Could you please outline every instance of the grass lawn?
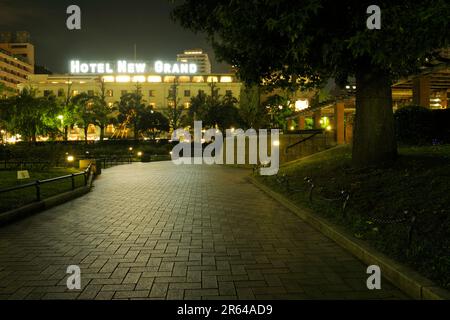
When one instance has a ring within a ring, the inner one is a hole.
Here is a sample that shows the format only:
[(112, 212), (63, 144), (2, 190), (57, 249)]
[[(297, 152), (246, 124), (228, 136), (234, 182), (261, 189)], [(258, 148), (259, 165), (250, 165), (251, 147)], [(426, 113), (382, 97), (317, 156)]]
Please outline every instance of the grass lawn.
[[(347, 147), (338, 147), (283, 165), (280, 169), (278, 176), (259, 176), (258, 179), (276, 191), (283, 194), (301, 206), (311, 208), (319, 215), (345, 227), (356, 237), (367, 241), (375, 247), (389, 256), (406, 264), (450, 290), (450, 145), (442, 146), (408, 147), (399, 147), (399, 158), (392, 167), (375, 167), (356, 170), (351, 167), (351, 149)], [(329, 201), (324, 199), (339, 198), (341, 189), (350, 192), (350, 200), (343, 216), (340, 201)], [(304, 181), (304, 177), (310, 177), (316, 186), (313, 192), (313, 201), (309, 202), (309, 185)], [(416, 217), (410, 244), (408, 239), (410, 220), (413, 213)], [(396, 219), (406, 218), (409, 223), (391, 223)], [(289, 187), (281, 181), (284, 174), (288, 177)]]
[[(43, 171), (29, 171), (30, 175), (30, 179), (23, 180), (18, 183), (17, 176), (17, 171), (0, 171), (0, 189), (35, 181), (57, 177), (79, 172), (79, 169), (71, 168), (53, 168)], [(30, 187), (4, 193), (0, 193), (0, 213), (32, 202), (36, 200), (36, 187)], [(71, 190), (71, 179), (64, 179), (66, 180), (57, 181), (41, 185), (41, 198), (44, 199), (57, 194)], [(84, 185), (84, 176), (77, 176), (75, 179), (75, 186), (79, 187)]]

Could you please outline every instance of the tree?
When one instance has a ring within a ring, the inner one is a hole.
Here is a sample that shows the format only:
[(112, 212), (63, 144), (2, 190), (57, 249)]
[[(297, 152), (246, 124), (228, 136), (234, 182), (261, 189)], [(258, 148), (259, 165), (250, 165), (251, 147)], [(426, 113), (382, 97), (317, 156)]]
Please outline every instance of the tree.
[(189, 108), (187, 114), (187, 118), (192, 127), (194, 123), (194, 121), (198, 120), (202, 120), (203, 121), (207, 118), (208, 114), (207, 99), (208, 96), (202, 91), (201, 91), (195, 96), (191, 97), (190, 102)]
[(141, 134), (149, 136), (151, 139), (155, 140), (160, 133), (164, 131), (169, 131), (170, 128), (168, 119), (161, 113), (153, 110), (152, 108), (146, 108), (143, 112), (138, 124), (139, 131)]
[(94, 106), (99, 103), (97, 96), (93, 95), (84, 92), (79, 94), (72, 98), (72, 102), (75, 107), (76, 121), (77, 125), (83, 128), (84, 132), (84, 137), (86, 144), (88, 141), (88, 131), (89, 125), (95, 123), (95, 119)]
[(224, 133), (226, 129), (233, 127), (240, 127), (241, 120), (239, 115), (239, 111), (236, 106), (238, 100), (230, 94), (227, 94), (220, 98), (219, 97), (218, 103), (214, 103), (210, 111), (210, 118), (215, 125)]
[(448, 44), (449, 35), (448, 18), (450, 14), (450, 6), (447, 0), (422, 0), (376, 1), (382, 12), (381, 30), (368, 30), (366, 23), (368, 18), (367, 9), (373, 2), (357, 0), (336, 1), (332, 0), (276, 1), (219, 0), (215, 1), (184, 0), (174, 10), (172, 15), (184, 27), (207, 34), (218, 58), (236, 66), (240, 77), (248, 83), (268, 83), (274, 85), (300, 85), (304, 87), (320, 87), (328, 78), (333, 77), (343, 85), (351, 75), (356, 78), (356, 113), (353, 149), (353, 161), (356, 166), (364, 166), (394, 160), (397, 152), (394, 130), (391, 95), (391, 84), (393, 80), (418, 72), (420, 66), (440, 49)]
[(72, 82), (68, 78), (66, 82), (67, 84), (67, 90), (62, 92), (62, 94), (58, 97), (57, 101), (59, 109), (59, 113), (58, 116), (62, 116), (58, 119), (61, 123), (63, 134), (63, 140), (67, 142), (68, 138), (69, 128), (71, 128), (75, 125), (77, 121), (75, 111), (76, 113), (74, 102), (73, 104), (72, 87)]
[(109, 107), (106, 101), (106, 87), (105, 82), (101, 78), (99, 87), (100, 91), (96, 94), (97, 98), (94, 101), (93, 108), (94, 118), (94, 122), (100, 129), (100, 141), (104, 140), (105, 127), (112, 122), (115, 115), (114, 114), (117, 110), (116, 106)]
[(2, 99), (1, 108), (5, 114), (5, 121), (10, 132), (21, 135), (25, 138), (33, 142), (37, 142), (37, 136), (42, 135), (51, 134), (58, 130), (52, 125), (56, 116), (56, 98), (52, 95), (45, 97), (36, 97), (36, 90), (29, 88), (24, 88), (18, 95), (9, 97), (3, 100)]
[(120, 101), (118, 104), (118, 110), (119, 112), (118, 117), (118, 121), (121, 123), (131, 127), (133, 130), (133, 136), (136, 141), (139, 139), (139, 125), (141, 118), (145, 112), (146, 106), (142, 98), (139, 88), (134, 92), (128, 93), (121, 96)]
[(275, 94), (266, 98), (262, 103), (263, 106), (267, 111), (270, 117), (270, 122), (271, 128), (276, 128), (284, 130), (288, 129), (287, 127), (288, 123), (286, 119), (288, 116), (292, 115), (293, 111), (290, 107), (290, 102), (288, 97), (279, 95), (280, 94)]
[(251, 86), (245, 86), (241, 89), (239, 105), (239, 114), (246, 129), (250, 128), (259, 129), (263, 127), (268, 123), (268, 113), (266, 108), (261, 104), (260, 97), (260, 85), (253, 85)]
[(169, 121), (170, 129), (174, 130), (178, 129), (183, 122), (185, 122), (184, 112), (183, 107), (180, 103), (181, 99), (178, 98), (178, 84), (175, 80), (169, 91), (167, 99), (168, 103), (167, 104), (167, 109), (165, 114)]
[(223, 131), (232, 126), (239, 126), (241, 122), (239, 111), (236, 107), (238, 100), (229, 93), (222, 97), (219, 93), (219, 89), (211, 82), (211, 94), (209, 95), (201, 91), (196, 96), (191, 98), (191, 102), (188, 111), (188, 117), (190, 121), (202, 121), (202, 126), (209, 128), (219, 127), (219, 129)]

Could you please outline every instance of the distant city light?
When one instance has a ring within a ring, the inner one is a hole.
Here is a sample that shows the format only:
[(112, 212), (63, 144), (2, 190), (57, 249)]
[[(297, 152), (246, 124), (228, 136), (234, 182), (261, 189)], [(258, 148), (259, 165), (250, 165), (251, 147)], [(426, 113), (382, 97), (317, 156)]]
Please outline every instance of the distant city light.
[(297, 100), (295, 103), (295, 111), (300, 111), (308, 108), (309, 106), (309, 101), (306, 99), (302, 100)]

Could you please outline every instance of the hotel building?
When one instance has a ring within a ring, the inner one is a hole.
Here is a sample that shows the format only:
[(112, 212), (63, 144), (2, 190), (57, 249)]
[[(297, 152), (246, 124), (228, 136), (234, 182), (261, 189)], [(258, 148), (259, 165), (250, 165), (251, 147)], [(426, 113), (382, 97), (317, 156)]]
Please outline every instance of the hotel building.
[[(229, 94), (239, 99), (242, 84), (238, 80), (234, 74), (202, 73), (192, 64), (184, 65), (180, 63), (164, 63), (160, 61), (155, 62), (154, 67), (148, 68), (148, 63), (128, 63), (124, 61), (118, 61), (116, 65), (112, 63), (103, 63), (91, 64), (72, 61), (70, 65), (72, 73), (55, 75), (41, 74), (30, 75), (27, 82), (20, 84), (20, 89), (31, 87), (37, 89), (38, 96), (54, 95), (58, 97), (66, 97), (68, 92), (72, 96), (85, 92), (89, 94), (99, 93), (103, 82), (106, 95), (106, 100), (109, 106), (119, 101), (122, 95), (139, 90), (146, 104), (163, 113), (174, 100), (168, 97), (175, 84), (177, 89), (177, 103), (187, 109), (190, 105), (191, 98), (202, 92), (210, 96), (213, 84), (220, 95)], [(70, 140), (82, 139), (82, 130), (73, 130), (69, 136)], [(93, 127), (89, 131), (89, 139), (96, 139), (99, 135), (98, 128)], [(109, 126), (106, 131), (106, 137), (113, 135), (115, 130), (114, 126)], [(103, 73), (91, 73), (94, 69)]]
[(207, 53), (205, 53), (200, 49), (194, 49), (190, 50), (185, 50), (184, 53), (180, 54), (177, 55), (177, 61), (180, 62), (189, 63), (193, 63), (197, 65), (198, 69), (199, 72), (205, 74), (210, 74), (211, 72), (211, 65), (209, 57)]
[(0, 82), (4, 84), (4, 86), (12, 92), (18, 92), (18, 85), (27, 81), (28, 76), (34, 74), (34, 46), (29, 41), (29, 34), (26, 32), (18, 32), (14, 33), (10, 32), (2, 32), (0, 35)]

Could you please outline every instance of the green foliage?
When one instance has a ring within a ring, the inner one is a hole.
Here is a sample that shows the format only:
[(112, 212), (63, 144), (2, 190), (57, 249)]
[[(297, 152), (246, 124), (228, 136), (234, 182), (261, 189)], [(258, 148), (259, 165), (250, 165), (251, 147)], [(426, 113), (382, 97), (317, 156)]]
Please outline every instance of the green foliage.
[(134, 139), (138, 141), (139, 128), (139, 124), (144, 113), (147, 107), (142, 99), (142, 95), (137, 91), (135, 92), (129, 93), (122, 95), (118, 104), (118, 121), (123, 124), (125, 124), (133, 129), (134, 135)]
[[(366, 241), (387, 255), (411, 266), (418, 271), (445, 287), (450, 288), (450, 276), (448, 271), (450, 267), (450, 221), (448, 188), (450, 145), (436, 146), (401, 147), (399, 159), (392, 167), (373, 167), (362, 170), (351, 169), (351, 152), (349, 147), (339, 147), (322, 152), (282, 166), (277, 176), (257, 177), (276, 191), (283, 194), (302, 207), (311, 208), (318, 215), (344, 227), (350, 233)], [(408, 245), (408, 223), (381, 223), (380, 220), (390, 221), (404, 218), (404, 211), (409, 211), (408, 218), (413, 212), (416, 216), (411, 245)], [(341, 201), (328, 201), (323, 198), (338, 198), (342, 189), (351, 193), (344, 217)], [(314, 183), (313, 202), (308, 201), (310, 186), (304, 182), (304, 177), (311, 177)], [(289, 190), (276, 180), (285, 175), (289, 177)]]
[[(262, 78), (280, 86), (292, 84), (293, 77), (306, 86), (320, 84), (330, 76), (345, 81), (349, 75), (354, 75), (361, 65), (370, 65), (377, 70), (387, 70), (393, 78), (416, 72), (421, 64), (437, 49), (447, 45), (449, 37), (448, 18), (450, 14), (450, 6), (447, 0), (388, 1), (384, 0), (375, 3), (381, 8), (382, 16), (381, 30), (369, 30), (366, 26), (367, 15), (366, 10), (369, 5), (374, 4), (369, 1), (349, 0), (344, 1), (324, 0), (291, 1), (287, 0), (273, 1), (258, 0), (254, 1), (240, 0), (229, 1), (225, 0), (213, 1), (183, 0), (174, 10), (172, 15), (182, 26), (208, 35), (218, 58), (236, 66), (241, 78), (248, 82), (259, 83)], [(304, 78), (308, 78), (309, 82), (304, 82)]]
[(185, 123), (185, 111), (180, 103), (181, 99), (178, 98), (178, 83), (174, 82), (174, 84), (172, 85), (167, 98), (168, 103), (167, 104), (167, 109), (165, 115), (168, 119), (170, 128), (173, 130), (177, 129)]
[(272, 128), (276, 128), (284, 130), (288, 130), (287, 126), (288, 122), (286, 118), (293, 114), (293, 110), (289, 106), (290, 103), (287, 97), (278, 94), (274, 94), (266, 98), (266, 100), (262, 102), (262, 106), (266, 109), (270, 118), (270, 123)]
[(448, 124), (450, 123), (450, 109), (440, 110), (433, 110), (418, 106), (408, 106), (397, 110), (394, 115), (395, 121), (397, 138), (399, 142), (412, 145), (446, 143), (450, 142), (450, 129)]
[(242, 120), (242, 123), (244, 127), (243, 129), (247, 129), (251, 128), (258, 129), (266, 127), (270, 120), (269, 118), (268, 111), (260, 102), (260, 88), (256, 85), (251, 86), (245, 86), (241, 89), (239, 105), (239, 114)]
[(161, 113), (154, 110), (150, 108), (146, 108), (143, 112), (138, 123), (139, 130), (144, 136), (148, 136), (152, 139), (156, 139), (159, 134), (164, 131), (169, 131), (170, 127), (169, 124), (169, 120)]
[(57, 111), (57, 104), (54, 96), (44, 97), (36, 97), (36, 91), (30, 88), (24, 89), (19, 95), (0, 100), (0, 107), (2, 118), (9, 132), (22, 135), (27, 140), (36, 141), (37, 135), (41, 135), (54, 134), (57, 129), (53, 126)]
[(219, 94), (219, 90), (213, 85), (211, 85), (211, 95), (208, 95), (200, 91), (197, 96), (191, 98), (190, 106), (188, 112), (188, 121), (192, 126), (194, 121), (202, 121), (202, 126), (209, 128), (213, 128), (217, 126), (222, 132), (232, 127), (240, 127), (241, 122), (239, 111), (236, 105), (238, 102), (236, 98), (229, 94), (223, 96)]
[(411, 144), (422, 144), (431, 142), (432, 126), (432, 115), (431, 110), (420, 106), (409, 106), (397, 110), (394, 115), (397, 139), (401, 142)]

